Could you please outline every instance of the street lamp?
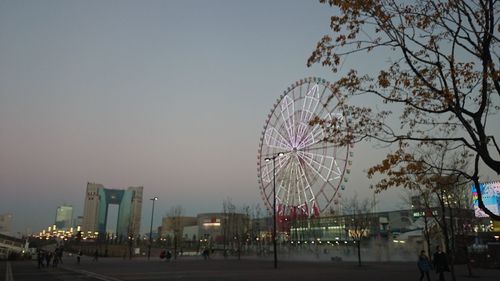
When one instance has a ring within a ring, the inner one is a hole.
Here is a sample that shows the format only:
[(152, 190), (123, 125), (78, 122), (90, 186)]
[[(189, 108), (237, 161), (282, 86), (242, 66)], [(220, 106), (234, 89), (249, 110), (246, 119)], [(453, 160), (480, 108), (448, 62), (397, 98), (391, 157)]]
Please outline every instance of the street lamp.
[(277, 266), (277, 255), (276, 234), (277, 225), (276, 220), (276, 181), (275, 177), (276, 177), (275, 161), (277, 157), (280, 157), (284, 155), (283, 151), (278, 153), (269, 158), (265, 158), (265, 161), (268, 162), (272, 160), (273, 162), (273, 239), (274, 259), (274, 267), (276, 270)]
[(149, 239), (148, 256), (148, 261), (150, 258), (152, 242), (152, 231), (153, 223), (154, 209), (155, 201), (159, 200), (158, 199), (158, 197), (152, 197), (154, 198), (149, 199), (153, 201), (152, 207), (151, 220), (150, 228)]

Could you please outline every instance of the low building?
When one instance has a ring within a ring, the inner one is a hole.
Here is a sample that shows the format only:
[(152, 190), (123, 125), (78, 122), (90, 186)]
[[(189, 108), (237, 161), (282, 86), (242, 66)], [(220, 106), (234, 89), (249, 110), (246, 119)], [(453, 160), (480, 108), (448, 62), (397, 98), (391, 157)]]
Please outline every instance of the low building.
[(184, 235), (184, 228), (194, 226), (198, 225), (197, 224), (197, 219), (196, 217), (186, 216), (167, 216), (162, 218), (161, 233), (161, 237), (173, 236), (176, 231), (179, 231), (181, 236), (183, 237)]
[[(395, 237), (403, 233), (423, 228), (423, 216), (441, 219), (442, 215), (439, 208), (433, 208), (428, 211), (418, 210), (412, 209), (370, 213), (361, 215), (366, 217), (369, 221), (364, 232), (366, 237), (372, 237), (385, 238), (391, 240)], [(350, 215), (345, 215), (341, 216), (329, 216), (299, 220), (293, 221), (290, 228), (290, 239), (300, 241), (310, 241), (319, 239), (324, 240), (352, 240), (349, 224), (355, 218)], [(452, 209), (450, 216), (449, 209), (444, 216), (448, 222), (453, 220), (456, 229), (463, 224), (469, 225), (469, 221), (474, 219), (474, 212), (470, 209)], [(472, 232), (472, 228), (466, 230)]]
[(0, 259), (7, 259), (12, 254), (20, 254), (27, 250), (26, 243), (24, 240), (9, 236), (8, 235), (0, 234)]
[(204, 213), (197, 216), (199, 232), (198, 237), (206, 243), (213, 245), (220, 245), (227, 244), (234, 240), (245, 239), (250, 235), (249, 231), (250, 231), (251, 222), (248, 215), (243, 213)]

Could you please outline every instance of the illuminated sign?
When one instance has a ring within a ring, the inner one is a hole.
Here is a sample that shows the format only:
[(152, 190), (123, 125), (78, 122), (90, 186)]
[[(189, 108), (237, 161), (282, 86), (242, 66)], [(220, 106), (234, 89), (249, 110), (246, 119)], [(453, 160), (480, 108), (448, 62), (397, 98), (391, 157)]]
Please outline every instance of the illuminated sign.
[(206, 227), (219, 227), (221, 224), (220, 219), (213, 217), (209, 220), (205, 220), (203, 223), (203, 226)]
[[(480, 189), (482, 196), (483, 202), (487, 209), (491, 210), (494, 213), (498, 215), (500, 208), (500, 182), (490, 182), (488, 183), (480, 183)], [(481, 210), (478, 206), (478, 196), (477, 191), (475, 186), (472, 186), (472, 190), (474, 209), (476, 217), (488, 217), (488, 215)]]

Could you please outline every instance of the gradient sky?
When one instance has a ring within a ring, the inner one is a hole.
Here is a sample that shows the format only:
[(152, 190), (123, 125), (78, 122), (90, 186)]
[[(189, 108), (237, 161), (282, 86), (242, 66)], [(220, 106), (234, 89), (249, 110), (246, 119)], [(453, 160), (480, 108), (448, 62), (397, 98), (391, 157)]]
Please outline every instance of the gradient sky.
[[(142, 229), (148, 228), (152, 197), (157, 195), (155, 226), (172, 206), (182, 205), (187, 215), (221, 211), (223, 199), (229, 197), (237, 204), (255, 204), (261, 202), (257, 183), (256, 160), (258, 144), (266, 116), (277, 98), (291, 83), (304, 77), (319, 76), (334, 81), (338, 76), (319, 66), (306, 68), (306, 61), (319, 39), (329, 32), (329, 20), (332, 10), (316, 1), (77, 1), (2, 1), (0, 7), (0, 211), (14, 213), (14, 231), (38, 230), (53, 223), (57, 206), (63, 204), (74, 205), (75, 215), (82, 215), (86, 182), (96, 182), (112, 189), (139, 185), (144, 186), (144, 195)], [(353, 171), (347, 193), (366, 193), (369, 183), (363, 171), (384, 154), (366, 143), (355, 148)], [(380, 196), (380, 209), (393, 209), (402, 204), (394, 190)], [(367, 65), (367, 58), (351, 57), (343, 69), (362, 66), (367, 72), (378, 67), (374, 60)], [(379, 54), (381, 64), (387, 56)]]

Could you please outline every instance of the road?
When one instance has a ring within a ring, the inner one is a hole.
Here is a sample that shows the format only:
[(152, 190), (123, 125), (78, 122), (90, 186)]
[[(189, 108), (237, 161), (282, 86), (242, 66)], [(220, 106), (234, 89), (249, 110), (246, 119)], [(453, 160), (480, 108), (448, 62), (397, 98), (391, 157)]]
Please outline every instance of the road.
[[(64, 264), (56, 268), (46, 268), (38, 269), (35, 262), (30, 261), (18, 262), (0, 262), (0, 280), (13, 281), (96, 281), (140, 281), (172, 280), (199, 281), (230, 281), (261, 280), (277, 281), (304, 280), (369, 281), (387, 280), (400, 281), (417, 280), (419, 276), (415, 263), (367, 263), (359, 268), (356, 263), (344, 262), (317, 262), (279, 261), (278, 269), (274, 269), (272, 260), (252, 259), (245, 259), (241, 260), (216, 258), (217, 259), (204, 260), (198, 257), (181, 258), (168, 263), (157, 258), (153, 258), (149, 261), (143, 258), (128, 260), (113, 258), (102, 258), (94, 263), (90, 257), (84, 257), (79, 265), (72, 259), (66, 259)], [(457, 266), (457, 280), (480, 280), (489, 281), (498, 280), (499, 270), (474, 269), (474, 278), (467, 278), (465, 267)], [(438, 277), (432, 274), (431, 278), (436, 281)], [(447, 275), (447, 280), (451, 280), (451, 276)]]

